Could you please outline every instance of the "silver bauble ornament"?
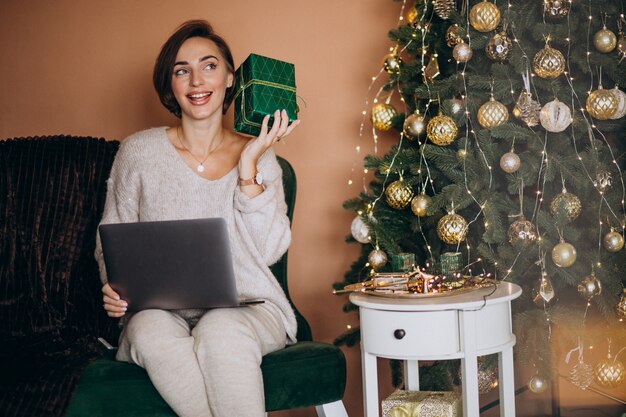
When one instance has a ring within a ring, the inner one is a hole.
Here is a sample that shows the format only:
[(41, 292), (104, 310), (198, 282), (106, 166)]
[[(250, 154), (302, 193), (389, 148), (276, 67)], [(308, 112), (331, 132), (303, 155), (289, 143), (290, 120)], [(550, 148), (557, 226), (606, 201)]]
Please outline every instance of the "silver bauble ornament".
[(577, 288), (580, 295), (584, 297), (585, 299), (590, 300), (595, 296), (600, 295), (602, 291), (602, 285), (600, 281), (596, 277), (594, 271), (591, 274), (583, 278), (583, 280), (579, 283)]
[(617, 38), (615, 34), (605, 26), (602, 29), (595, 33), (594, 38), (594, 44), (597, 50), (603, 53), (608, 53), (614, 50), (617, 44)]
[(572, 122), (572, 116), (571, 111), (568, 106), (557, 99), (545, 104), (541, 110), (539, 117), (541, 124), (547, 131), (556, 133), (564, 131)]
[(357, 216), (353, 220), (351, 224), (351, 233), (354, 239), (359, 243), (366, 244), (370, 242), (371, 238), (368, 226), (365, 223), (361, 218), (362, 217)]
[(611, 231), (604, 236), (603, 241), (603, 245), (606, 250), (610, 252), (615, 253), (621, 250), (624, 246), (624, 237), (619, 233), (611, 229)]
[(511, 224), (508, 230), (508, 236), (510, 245), (515, 245), (519, 243), (525, 244), (529, 244), (534, 242), (537, 238), (537, 234), (535, 225), (534, 225), (523, 217), (516, 221)]
[(455, 60), (459, 63), (465, 63), (469, 61), (473, 55), (473, 51), (468, 44), (464, 42), (460, 42), (454, 47), (453, 52), (453, 56)]
[(379, 249), (375, 249), (370, 252), (368, 256), (368, 261), (371, 267), (375, 269), (377, 269), (383, 266), (387, 263), (387, 256), (385, 252)]
[(626, 94), (616, 86), (610, 91), (616, 96), (618, 102), (617, 109), (614, 115), (609, 118), (615, 120), (622, 118), (626, 113)]
[(545, 378), (544, 377), (539, 375), (534, 375), (531, 379), (528, 384), (528, 387), (530, 391), (536, 394), (539, 394), (544, 392), (548, 389), (549, 385), (549, 381)]
[(425, 216), (429, 206), (431, 202), (431, 197), (424, 193), (420, 193), (412, 199), (411, 204), (411, 209), (414, 214), (419, 217)]
[(519, 169), (521, 165), (521, 161), (518, 155), (514, 152), (508, 152), (503, 154), (500, 160), (500, 166), (503, 171), (507, 173), (514, 173)]
[(556, 266), (564, 268), (568, 267), (574, 264), (576, 260), (577, 256), (576, 250), (574, 246), (568, 243), (562, 241), (553, 247), (551, 255), (553, 261)]
[(416, 112), (406, 117), (403, 126), (403, 131), (406, 136), (410, 139), (416, 139), (424, 133), (426, 128), (425, 117), (418, 112)]

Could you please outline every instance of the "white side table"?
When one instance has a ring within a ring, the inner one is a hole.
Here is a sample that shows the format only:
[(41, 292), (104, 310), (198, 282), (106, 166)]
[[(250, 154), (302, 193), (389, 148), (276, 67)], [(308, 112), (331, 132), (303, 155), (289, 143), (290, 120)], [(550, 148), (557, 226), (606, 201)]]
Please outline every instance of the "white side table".
[(376, 357), (405, 360), (406, 389), (419, 390), (418, 360), (431, 360), (461, 359), (463, 411), (464, 417), (479, 417), (479, 405), (477, 356), (498, 353), (500, 408), (500, 417), (515, 417), (513, 349), (516, 340), (511, 327), (511, 301), (521, 295), (522, 291), (518, 285), (500, 281), (496, 290), (486, 288), (462, 294), (441, 297), (404, 299), (379, 297), (362, 293), (352, 293), (349, 300), (360, 308), (361, 343), (365, 417), (379, 417), (379, 407)]

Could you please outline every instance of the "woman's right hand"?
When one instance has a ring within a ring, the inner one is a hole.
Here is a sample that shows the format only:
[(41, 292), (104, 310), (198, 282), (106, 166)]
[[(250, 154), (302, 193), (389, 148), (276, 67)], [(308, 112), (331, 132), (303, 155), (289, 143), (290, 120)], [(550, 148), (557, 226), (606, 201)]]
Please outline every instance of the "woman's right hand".
[(102, 288), (104, 308), (106, 311), (109, 317), (118, 318), (124, 316), (126, 312), (127, 308), (127, 302), (121, 299), (119, 295), (112, 289), (108, 283), (105, 283)]

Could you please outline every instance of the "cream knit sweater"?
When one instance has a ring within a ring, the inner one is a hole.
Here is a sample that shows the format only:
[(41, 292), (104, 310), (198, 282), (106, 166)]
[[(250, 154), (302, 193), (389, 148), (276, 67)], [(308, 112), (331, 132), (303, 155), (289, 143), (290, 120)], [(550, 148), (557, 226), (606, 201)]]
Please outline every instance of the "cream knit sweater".
[[(260, 298), (277, 306), (281, 313), (288, 338), (293, 343), (296, 339), (296, 321), (294, 313), (280, 285), (272, 274), (268, 266), (276, 262), (288, 249), (291, 239), (290, 227), (282, 184), (282, 171), (271, 148), (263, 154), (258, 163), (258, 170), (263, 174), (265, 189), (260, 195), (250, 198), (240, 191), (238, 184), (238, 171), (237, 166), (218, 180), (207, 180), (196, 175), (185, 163), (168, 139), (165, 127), (150, 129), (133, 134), (123, 141), (114, 161), (108, 182), (106, 203), (101, 224), (146, 221), (223, 217), (228, 225), (238, 294), (242, 298)], [(95, 256), (99, 264), (103, 283), (107, 281), (100, 242), (98, 237)], [(201, 316), (203, 310), (177, 310), (181, 316), (193, 321)]]

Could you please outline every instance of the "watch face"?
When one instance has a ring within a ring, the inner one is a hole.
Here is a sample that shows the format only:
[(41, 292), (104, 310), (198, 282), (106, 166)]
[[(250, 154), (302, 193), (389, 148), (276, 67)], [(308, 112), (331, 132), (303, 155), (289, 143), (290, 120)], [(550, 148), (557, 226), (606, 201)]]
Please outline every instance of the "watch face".
[(259, 185), (261, 185), (263, 182), (263, 177), (261, 173), (257, 173), (255, 177), (255, 183)]

